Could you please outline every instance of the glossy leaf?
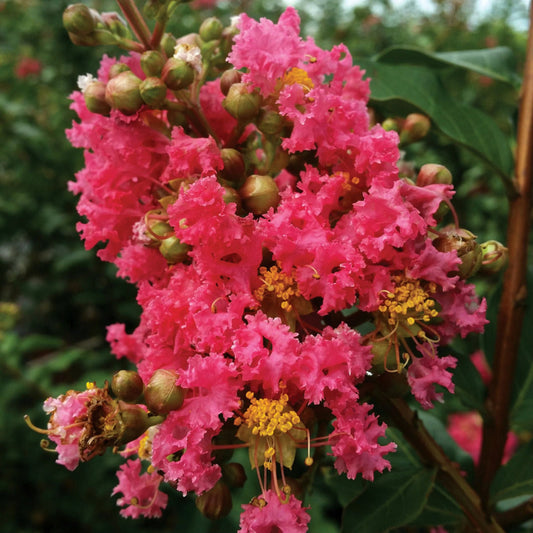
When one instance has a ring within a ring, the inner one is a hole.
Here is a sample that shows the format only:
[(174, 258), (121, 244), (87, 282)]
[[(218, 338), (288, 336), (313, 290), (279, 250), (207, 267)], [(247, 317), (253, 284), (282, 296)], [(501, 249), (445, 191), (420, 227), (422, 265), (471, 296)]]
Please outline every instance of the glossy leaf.
[(387, 112), (398, 112), (419, 111), (429, 116), (436, 128), (457, 143), (469, 149), (494, 168), (509, 186), (509, 177), (513, 168), (513, 157), (508, 140), (492, 118), (477, 109), (452, 99), (442, 85), (436, 73), (427, 67), (406, 65), (392, 65), (368, 61), (360, 61), (361, 66), (366, 70), (366, 75), (370, 78), (371, 98), (371, 105), (384, 105)]
[(491, 498), (493, 502), (516, 497), (533, 495), (533, 468), (531, 467), (533, 455), (533, 441), (530, 441), (516, 452), (509, 461), (498, 470), (491, 487)]
[(380, 477), (359, 496), (346, 507), (343, 517), (342, 533), (381, 533), (408, 523), (415, 519), (421, 512), (425, 505), (433, 484), (436, 473), (435, 469), (418, 468), (414, 469), (395, 470)]
[(512, 50), (507, 47), (498, 47), (483, 49), (453, 51), (432, 53), (425, 50), (410, 46), (394, 46), (385, 50), (374, 58), (378, 62), (396, 64), (400, 63), (405, 64), (426, 66), (432, 68), (454, 67), (472, 71), (499, 81), (518, 87), (522, 81), (516, 72), (515, 57)]

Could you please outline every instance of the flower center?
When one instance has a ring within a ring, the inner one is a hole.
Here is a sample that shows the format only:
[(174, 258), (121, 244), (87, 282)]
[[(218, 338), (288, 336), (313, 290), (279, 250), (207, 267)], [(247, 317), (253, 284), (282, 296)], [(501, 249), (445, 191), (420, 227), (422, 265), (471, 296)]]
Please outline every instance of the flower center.
[(305, 70), (295, 67), (289, 69), (283, 77), (282, 82), (283, 86), (290, 85), (299, 84), (303, 88), (305, 93), (309, 92), (310, 90), (314, 88), (314, 84), (310, 78)]
[(268, 269), (265, 267), (261, 267), (259, 272), (263, 285), (254, 291), (255, 298), (262, 303), (265, 301), (269, 301), (278, 305), (286, 312), (292, 311), (295, 298), (302, 297), (296, 281), (292, 274), (287, 274), (280, 269), (279, 266), (274, 265)]
[(387, 316), (387, 321), (389, 325), (393, 326), (397, 324), (402, 325), (413, 326), (416, 321), (428, 322), (433, 318), (438, 317), (438, 312), (435, 308), (436, 301), (429, 295), (436, 293), (436, 284), (432, 283), (427, 284), (427, 289), (423, 288), (420, 281), (401, 277), (403, 276), (395, 276), (394, 279), (396, 286), (393, 292), (385, 291), (384, 297), (379, 307), (379, 311)]

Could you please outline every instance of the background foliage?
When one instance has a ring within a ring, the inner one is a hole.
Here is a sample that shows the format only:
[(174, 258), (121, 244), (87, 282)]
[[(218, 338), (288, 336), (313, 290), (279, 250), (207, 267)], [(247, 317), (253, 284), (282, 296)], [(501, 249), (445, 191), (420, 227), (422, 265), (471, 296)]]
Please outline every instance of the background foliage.
[[(121, 366), (110, 354), (104, 339), (106, 325), (119, 321), (134, 327), (138, 313), (134, 288), (115, 278), (114, 268), (97, 260), (94, 251), (85, 251), (76, 233), (76, 201), (67, 190), (67, 182), (82, 165), (82, 154), (70, 147), (63, 133), (73, 119), (66, 97), (76, 88), (77, 75), (96, 71), (100, 55), (117, 51), (72, 46), (61, 24), (61, 15), (68, 1), (10, 0), (0, 3), (0, 255), (0, 300), (16, 306), (0, 305), (0, 448), (3, 452), (0, 492), (0, 514), (4, 531), (31, 532), (65, 531), (92, 532), (174, 531), (178, 524), (182, 531), (235, 531), (239, 508), (225, 521), (214, 525), (192, 510), (193, 500), (172, 494), (163, 520), (123, 520), (110, 497), (118, 461), (111, 455), (81, 466), (71, 474), (38, 448), (38, 437), (24, 426), (22, 415), (28, 413), (37, 425), (45, 423), (40, 404), (45, 397), (62, 393), (68, 388), (83, 389), (87, 378), (101, 383)], [(436, 15), (429, 20), (413, 7), (399, 12), (386, 0), (347, 9), (341, 0), (290, 2), (300, 8), (303, 25), (302, 34), (311, 33), (323, 48), (343, 41), (372, 76), (373, 104), (377, 117), (401, 115), (416, 109), (430, 115), (434, 125), (427, 138), (406, 148), (406, 159), (417, 167), (428, 162), (442, 163), (452, 171), (457, 192), (455, 204), (462, 224), (484, 239), (505, 240), (506, 221), (505, 182), (501, 175), (508, 175), (515, 130), (519, 79), (525, 54), (526, 34), (510, 22), (526, 15), (517, 1), (498, 2), (485, 19), (472, 23), (474, 1), (435, 1)], [(358, 531), (377, 531), (359, 521), (360, 512), (377, 500), (392, 501), (383, 492), (388, 485), (338, 481), (325, 466), (308, 503), (312, 505), (311, 531), (326, 533), (351, 530), (349, 523), (358, 523)], [(416, 515), (415, 528), (436, 523), (455, 524), (461, 514), (438, 485), (429, 493), (435, 473), (424, 469), (400, 435), (393, 435), (400, 443), (400, 451), (392, 458), (397, 486), (407, 493), (428, 490), (428, 504), (424, 510), (402, 505), (403, 513), (387, 525), (399, 528)], [(277, 19), (285, 4), (276, 0), (222, 2), (208, 12), (226, 21), (233, 12), (244, 8), (251, 16)], [(522, 358), (523, 371), (515, 396), (515, 420), (523, 431), (533, 432), (527, 413), (533, 397), (531, 366)], [(481, 407), (484, 386), (472, 387), (474, 376), (466, 363), (455, 378), (458, 389), (464, 384), (465, 393), (452, 401), (447, 409)], [(495, 499), (509, 498), (533, 492), (527, 480), (517, 489), (509, 480), (515, 479), (521, 465), (512, 464), (495, 480)], [(445, 431), (446, 408), (426, 416), (433, 433), (467, 469), (469, 458), (455, 446)], [(171, 28), (181, 35), (196, 30), (204, 14), (185, 6)], [(454, 130), (454, 116), (469, 116), (471, 131), (481, 130), (486, 136), (475, 146), (467, 131)], [(426, 100), (410, 97), (409, 83), (435, 87)], [(85, 2), (98, 10), (116, 10), (111, 0)], [(455, 348), (467, 354), (478, 346), (478, 339), (470, 339)], [(467, 56), (445, 52), (489, 48), (493, 52)], [(482, 120), (487, 114), (497, 126), (496, 142)], [(490, 295), (496, 281), (479, 280), (480, 291)], [(349, 504), (342, 525), (342, 506)], [(393, 67), (395, 84), (387, 72)]]

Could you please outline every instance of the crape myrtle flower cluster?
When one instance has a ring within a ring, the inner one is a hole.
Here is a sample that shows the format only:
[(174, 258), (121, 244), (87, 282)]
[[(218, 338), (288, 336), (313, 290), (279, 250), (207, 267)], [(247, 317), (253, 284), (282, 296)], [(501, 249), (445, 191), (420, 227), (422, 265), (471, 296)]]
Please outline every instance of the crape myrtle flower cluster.
[[(316, 466), (313, 450), (330, 460), (339, 474), (371, 480), (390, 465), (386, 457), (396, 446), (385, 438), (385, 428), (359, 390), (362, 383), (388, 371), (400, 375), (423, 409), (442, 399), (442, 387), (453, 393), (452, 371), (457, 360), (441, 349), (455, 336), (483, 330), (486, 304), (478, 299), (466, 279), (486, 261), (473, 235), (455, 225), (438, 227), (454, 193), (449, 171), (437, 165), (426, 165), (415, 180), (399, 174), (399, 134), (372, 122), (368, 107), (369, 83), (343, 44), (327, 51), (299, 35), (299, 16), (289, 7), (276, 22), (241, 15), (226, 28), (216, 19), (207, 19), (198, 33), (176, 40), (166, 34), (162, 49), (130, 53), (118, 60), (104, 56), (97, 76), (80, 76), (80, 90), (72, 93), (72, 107), (79, 117), (67, 134), (71, 144), (84, 149), (85, 165), (69, 188), (80, 197), (77, 211), (85, 218), (78, 228), (88, 249), (105, 242), (98, 257), (116, 264), (119, 275), (136, 285), (142, 313), (138, 327), (128, 334), (122, 324), (110, 325), (107, 336), (113, 353), (132, 362), (138, 371), (121, 371), (109, 385), (47, 399), (44, 406), (51, 419), (45, 432), (57, 446), (58, 462), (70, 469), (111, 447), (125, 457), (115, 492), (124, 517), (159, 516), (169, 497), (159, 488), (164, 481), (182, 493), (196, 493), (198, 508), (212, 519), (230, 512), (232, 488), (243, 484), (247, 471), (255, 470), (258, 482), (257, 497), (243, 505), (240, 531), (306, 531), (309, 518), (292, 472)], [(233, 449), (248, 448), (249, 463), (230, 462)]]

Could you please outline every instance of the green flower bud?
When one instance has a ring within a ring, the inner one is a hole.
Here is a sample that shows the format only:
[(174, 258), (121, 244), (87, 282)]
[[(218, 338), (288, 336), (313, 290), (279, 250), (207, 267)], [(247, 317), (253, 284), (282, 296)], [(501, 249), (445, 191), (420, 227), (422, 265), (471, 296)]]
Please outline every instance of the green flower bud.
[(242, 83), (234, 83), (230, 88), (223, 102), (223, 107), (234, 117), (239, 120), (250, 121), (256, 116), (259, 111), (261, 104), (261, 96), (257, 91), (249, 92), (248, 90), (248, 86)]
[(128, 66), (124, 63), (119, 62), (114, 64), (110, 67), (108, 75), (109, 75), (109, 79), (111, 79), (117, 76), (123, 72), (127, 72), (131, 70)]
[(150, 427), (163, 421), (163, 417), (150, 417), (148, 413), (142, 408), (138, 406), (119, 401), (119, 430), (118, 435), (114, 443), (115, 446), (121, 446), (138, 438)]
[(83, 4), (77, 3), (79, 4), (73, 4), (68, 6), (63, 13), (63, 24), (68, 33), (78, 36), (87, 35), (93, 32), (96, 28), (98, 21), (97, 13)]
[(108, 104), (113, 108), (118, 110), (127, 115), (136, 113), (143, 104), (139, 88), (142, 81), (130, 71), (123, 71), (108, 82), (106, 89), (105, 98)]
[(238, 150), (231, 148), (224, 148), (220, 152), (224, 167), (220, 172), (220, 177), (238, 187), (245, 177), (245, 164), (243, 156)]
[(173, 235), (161, 241), (159, 248), (160, 252), (169, 264), (174, 264), (181, 263), (187, 258), (187, 254), (190, 249), (190, 246), (181, 242), (177, 237)]
[(165, 63), (165, 59), (163, 55), (158, 51), (154, 50), (149, 50), (142, 53), (140, 60), (142, 69), (144, 73), (147, 77), (156, 76), (160, 76)]
[(490, 274), (502, 271), (507, 265), (509, 256), (507, 248), (497, 241), (493, 240), (489, 240), (481, 244), (482, 258), (481, 272)]
[(384, 130), (387, 131), (394, 131), (399, 132), (400, 130), (400, 125), (397, 119), (389, 117), (384, 120), (381, 124)]
[(452, 184), (453, 179), (449, 170), (441, 164), (426, 164), (421, 167), (416, 180), (416, 184), (423, 187), (432, 184)]
[(266, 135), (270, 136), (279, 135), (282, 131), (285, 125), (285, 121), (283, 117), (277, 112), (268, 110), (261, 113), (258, 121), (257, 126), (260, 131)]
[(112, 33), (120, 38), (129, 38), (131, 35), (126, 22), (118, 13), (114, 12), (107, 12), (101, 14), (102, 19), (105, 25), (109, 30)]
[(113, 376), (111, 384), (111, 388), (114, 394), (121, 400), (128, 403), (135, 403), (140, 397), (143, 392), (144, 386), (143, 382), (139, 374), (132, 370), (121, 370), (116, 373)]
[(161, 46), (164, 52), (167, 57), (172, 57), (173, 55), (177, 40), (171, 33), (165, 33), (161, 40)]
[(221, 92), (225, 95), (227, 95), (231, 86), (236, 83), (240, 83), (242, 78), (242, 73), (234, 69), (231, 69), (224, 71), (220, 78), (220, 86)]
[(209, 17), (203, 21), (199, 29), (199, 35), (202, 40), (206, 42), (219, 39), (222, 35), (223, 27), (222, 22), (218, 18), (214, 17)]
[(84, 99), (87, 107), (91, 112), (103, 115), (108, 115), (111, 109), (110, 105), (105, 101), (106, 84), (98, 80), (94, 80), (87, 84), (83, 92)]
[(255, 215), (260, 215), (266, 213), (272, 207), (276, 207), (279, 203), (280, 199), (279, 190), (274, 180), (271, 176), (254, 174), (247, 177), (243, 185), (239, 191), (244, 206), (247, 210)]
[(182, 59), (171, 57), (166, 62), (162, 71), (162, 78), (165, 84), (172, 90), (179, 90), (187, 87), (194, 81), (195, 71), (193, 67)]
[(454, 227), (448, 227), (441, 230), (441, 235), (432, 241), (434, 245), (440, 252), (447, 252), (456, 250), (457, 254), (461, 261), (458, 268), (460, 277), (466, 279), (472, 276), (478, 271), (482, 264), (483, 256), (481, 247), (475, 240), (476, 236), (469, 231), (461, 228), (457, 229)]
[(402, 125), (400, 133), (400, 142), (403, 144), (407, 144), (415, 142), (425, 137), (429, 131), (431, 123), (428, 117), (424, 115), (416, 113), (412, 113), (406, 117)]
[(161, 415), (168, 414), (170, 411), (179, 409), (182, 405), (185, 397), (185, 392), (183, 388), (176, 384), (178, 374), (172, 370), (164, 369), (157, 369), (154, 373), (144, 391), (144, 396), (145, 404), (151, 412)]
[(223, 481), (219, 480), (212, 489), (209, 490), (197, 497), (196, 502), (196, 506), (203, 515), (212, 520), (217, 520), (228, 515), (232, 507), (232, 499), (230, 489)]
[(165, 100), (167, 92), (167, 86), (157, 77), (153, 76), (147, 78), (141, 82), (139, 89), (142, 100), (151, 107), (158, 108), (162, 106)]

